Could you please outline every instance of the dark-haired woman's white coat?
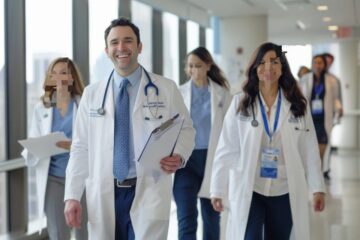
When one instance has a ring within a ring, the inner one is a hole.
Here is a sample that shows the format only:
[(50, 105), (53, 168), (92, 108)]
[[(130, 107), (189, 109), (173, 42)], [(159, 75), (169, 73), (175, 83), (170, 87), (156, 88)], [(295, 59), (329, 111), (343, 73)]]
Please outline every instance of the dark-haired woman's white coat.
[[(226, 239), (231, 240), (244, 239), (253, 192), (254, 183), (257, 166), (260, 153), (261, 139), (262, 134), (265, 134), (261, 113), (258, 101), (256, 102), (255, 117), (260, 125), (253, 127), (251, 123), (253, 119), (252, 113), (248, 116), (236, 113), (243, 95), (238, 94), (234, 97), (225, 117), (222, 131), (217, 148), (213, 165), (213, 171), (210, 191), (212, 197), (229, 199), (229, 212), (227, 228), (227, 235)], [(320, 157), (313, 122), (308, 112), (304, 118), (298, 119), (294, 118), (290, 110), (290, 104), (282, 94), (282, 99), (278, 128), (280, 132), (285, 163), (285, 168), (277, 171), (286, 171), (287, 177), (293, 223), (291, 239), (302, 240), (306, 240), (310, 238), (309, 223), (309, 188), (312, 193), (319, 192), (325, 192), (325, 187), (320, 167)]]

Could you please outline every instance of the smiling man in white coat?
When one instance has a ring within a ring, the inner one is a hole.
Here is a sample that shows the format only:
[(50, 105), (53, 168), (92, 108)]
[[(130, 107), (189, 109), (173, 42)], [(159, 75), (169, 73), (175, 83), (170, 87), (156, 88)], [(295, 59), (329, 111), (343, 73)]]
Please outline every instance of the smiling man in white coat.
[[(139, 30), (135, 25), (125, 18), (120, 18), (112, 21), (110, 25), (105, 31), (106, 52), (114, 65), (114, 69), (106, 82), (106, 78), (86, 88), (80, 105), (75, 127), (70, 159), (66, 174), (67, 178), (65, 194), (65, 215), (68, 224), (73, 227), (78, 227), (81, 222), (81, 206), (79, 200), (85, 188), (87, 196), (89, 239), (161, 239), (167, 239), (170, 210), (172, 183), (171, 173), (184, 166), (193, 149), (195, 134), (190, 117), (175, 83), (158, 75), (148, 73), (144, 68), (140, 66), (137, 59), (142, 49)], [(147, 174), (137, 160), (141, 153), (152, 130), (176, 114), (182, 115), (185, 119), (172, 155), (159, 160), (159, 166), (166, 173), (157, 180)]]

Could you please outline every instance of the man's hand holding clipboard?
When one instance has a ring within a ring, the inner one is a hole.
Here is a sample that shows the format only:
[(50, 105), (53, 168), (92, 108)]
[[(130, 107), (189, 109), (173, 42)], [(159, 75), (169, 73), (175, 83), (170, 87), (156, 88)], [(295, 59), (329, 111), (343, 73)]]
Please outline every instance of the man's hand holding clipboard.
[(174, 154), (171, 156), (166, 157), (162, 159), (161, 159), (160, 163), (161, 167), (162, 170), (168, 174), (174, 173), (176, 170), (180, 168), (182, 163), (181, 156), (178, 154)]
[(175, 147), (178, 138), (185, 118), (179, 116), (179, 113), (172, 118), (168, 120), (152, 131), (146, 144), (138, 160), (140, 165), (149, 173), (154, 176), (160, 176), (162, 171), (168, 174), (174, 173), (178, 169), (180, 168), (182, 163), (180, 155), (176, 154), (173, 155), (173, 151)]

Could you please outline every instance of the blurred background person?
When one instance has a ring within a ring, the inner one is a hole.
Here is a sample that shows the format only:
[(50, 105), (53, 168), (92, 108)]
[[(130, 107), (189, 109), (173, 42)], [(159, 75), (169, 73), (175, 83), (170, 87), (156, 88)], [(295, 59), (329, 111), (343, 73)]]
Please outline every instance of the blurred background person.
[[(83, 81), (79, 70), (73, 61), (65, 57), (54, 59), (49, 66), (46, 73), (44, 83), (44, 94), (36, 105), (32, 117), (31, 125), (28, 137), (37, 137), (46, 135), (52, 132), (63, 132), (69, 140), (72, 138), (72, 131), (78, 106), (84, 87)], [(38, 213), (38, 217), (43, 218), (45, 213), (47, 220), (47, 228), (49, 236), (51, 240), (68, 240), (71, 236), (71, 230), (66, 224), (64, 214), (64, 200), (65, 172), (69, 158), (69, 152), (64, 153), (41, 159), (24, 150), (22, 154), (26, 161), (27, 166), (36, 168), (36, 178)], [(76, 240), (86, 240), (88, 235), (87, 230), (87, 214), (86, 205), (83, 205), (82, 214), (84, 218), (81, 225), (81, 229), (75, 229)], [(55, 145), (70, 151), (71, 144), (71, 140), (67, 141), (60, 141)], [(85, 196), (81, 201), (85, 204)]]
[(328, 171), (329, 173), (329, 159), (330, 147), (329, 143), (335, 115), (342, 116), (343, 111), (339, 96), (338, 83), (334, 77), (327, 73), (327, 63), (324, 55), (315, 55), (312, 60), (312, 72), (305, 75), (301, 78), (300, 82), (303, 93), (310, 105), (313, 119), (317, 136), (324, 175), (325, 178), (329, 178)]
[(224, 117), (231, 101), (231, 96), (229, 92), (229, 85), (222, 72), (215, 62), (206, 48), (202, 47), (198, 47), (189, 53), (186, 58), (185, 71), (190, 80), (179, 88), (191, 116), (196, 133), (195, 142), (195, 148), (186, 166), (175, 173), (175, 177), (173, 191), (177, 209), (178, 226), (179, 232), (178, 234), (179, 240), (190, 239), (196, 239), (197, 223), (198, 212), (197, 207), (197, 199), (200, 198), (201, 212), (203, 223), (203, 239), (212, 240), (218, 240), (220, 236), (220, 214), (213, 210), (210, 199), (210, 181), (212, 169), (213, 158), (221, 130)]
[(297, 75), (299, 80), (300, 79), (301, 79), (302, 76), (312, 71), (307, 67), (305, 66), (301, 66), (299, 69)]
[(228, 195), (229, 203), (229, 215), (226, 239), (231, 240), (290, 239), (290, 235), (296, 239), (310, 239), (310, 223), (308, 197), (308, 189), (313, 193), (313, 211), (323, 211), (325, 204), (325, 186), (320, 167), (319, 151), (317, 145), (314, 127), (305, 99), (293, 75), (281, 46), (271, 43), (263, 43), (254, 53), (247, 72), (247, 79), (243, 88), (243, 92), (235, 96), (225, 117), (214, 161), (210, 192), (214, 209), (218, 211), (224, 211), (223, 199)]
[[(334, 60), (334, 56), (332, 54), (325, 52), (327, 53), (323, 53), (324, 58), (325, 57), (327, 65), (327, 73), (336, 79), (338, 86), (339, 94), (338, 92), (340, 103), (343, 104), (342, 97), (341, 82), (339, 78), (330, 71), (331, 68), (333, 64)], [(343, 116), (341, 115), (342, 116), (337, 116), (340, 118)], [(342, 112), (341, 113), (342, 115)]]

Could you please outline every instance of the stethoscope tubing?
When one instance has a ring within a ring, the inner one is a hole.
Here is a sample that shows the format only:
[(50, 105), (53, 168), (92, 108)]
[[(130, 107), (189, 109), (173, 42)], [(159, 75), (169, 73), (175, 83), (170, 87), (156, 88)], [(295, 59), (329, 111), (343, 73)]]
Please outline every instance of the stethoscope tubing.
[[(97, 113), (102, 116), (105, 115), (105, 108), (104, 108), (108, 90), (110, 83), (114, 73), (114, 69), (113, 69), (110, 74), (108, 78), (102, 101), (101, 107), (98, 110), (97, 108)], [(156, 95), (159, 96), (159, 90), (157, 86), (153, 83), (151, 78), (147, 71), (141, 65), (141, 67), (144, 71), (146, 76), (148, 79), (148, 84), (145, 85), (144, 92), (145, 96), (147, 96), (149, 87), (153, 87), (155, 90)]]
[[(254, 107), (252, 103), (251, 105), (252, 111), (253, 120), (252, 118), (251, 124), (253, 127), (257, 127), (259, 124), (259, 123), (256, 118), (255, 115)], [(306, 128), (306, 125), (304, 129), (302, 129), (298, 127), (293, 128), (297, 131), (303, 131), (308, 132), (310, 131), (309, 128)]]

